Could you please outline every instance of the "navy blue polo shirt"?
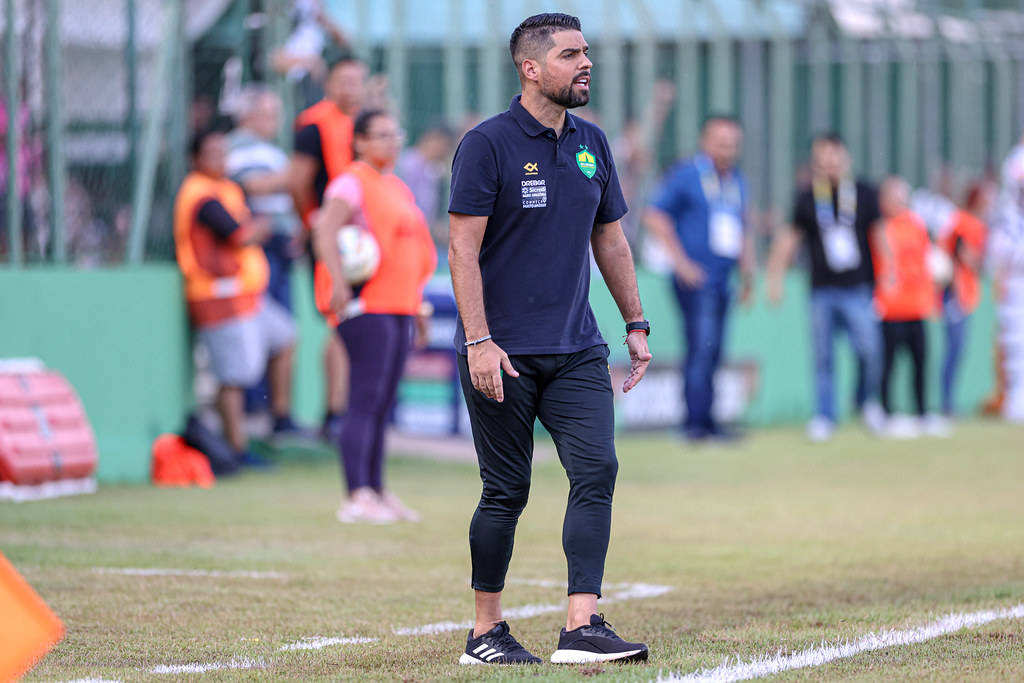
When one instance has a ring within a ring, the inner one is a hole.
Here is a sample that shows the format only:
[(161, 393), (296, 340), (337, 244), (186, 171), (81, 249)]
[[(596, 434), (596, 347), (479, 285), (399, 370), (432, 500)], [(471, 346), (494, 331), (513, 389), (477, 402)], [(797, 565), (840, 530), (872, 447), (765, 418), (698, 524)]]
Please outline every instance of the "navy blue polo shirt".
[[(652, 195), (651, 205), (671, 217), (678, 237), (688, 257), (703, 267), (707, 276), (707, 285), (726, 286), (737, 259), (722, 256), (714, 252), (710, 243), (709, 225), (714, 208), (709, 204), (702, 181), (702, 168), (711, 168), (711, 161), (704, 155), (699, 155), (678, 163), (666, 173), (660, 185)], [(746, 206), (746, 184), (742, 174), (735, 169), (731, 175), (739, 185), (740, 195), (738, 206), (732, 207), (742, 224)]]
[[(559, 138), (524, 109), (516, 95), (508, 110), (478, 125), (464, 136), (454, 156), (449, 212), (489, 217), (479, 256), (488, 329), (494, 341), (509, 355), (571, 353), (604, 343), (589, 303), (590, 273), (589, 241), (595, 224), (619, 221), (627, 210), (606, 136), (597, 126), (566, 113), (565, 125)], [(457, 350), (465, 354), (465, 334), (460, 316), (454, 342)]]

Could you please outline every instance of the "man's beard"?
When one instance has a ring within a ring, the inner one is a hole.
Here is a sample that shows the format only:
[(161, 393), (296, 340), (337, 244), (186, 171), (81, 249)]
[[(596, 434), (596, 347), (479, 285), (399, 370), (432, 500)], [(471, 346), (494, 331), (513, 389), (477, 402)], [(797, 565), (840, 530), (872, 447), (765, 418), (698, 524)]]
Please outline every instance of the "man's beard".
[(580, 93), (576, 93), (572, 90), (574, 82), (556, 91), (552, 91), (545, 88), (541, 91), (543, 95), (553, 103), (566, 109), (571, 109), (580, 107), (588, 104), (590, 95), (589, 90), (584, 90)]

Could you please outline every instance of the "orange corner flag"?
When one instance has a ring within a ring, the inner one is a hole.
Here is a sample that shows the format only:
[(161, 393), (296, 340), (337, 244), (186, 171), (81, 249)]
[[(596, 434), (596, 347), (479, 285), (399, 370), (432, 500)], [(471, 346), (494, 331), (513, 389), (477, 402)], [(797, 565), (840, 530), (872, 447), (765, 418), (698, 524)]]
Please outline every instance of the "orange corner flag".
[(64, 637), (64, 628), (62, 623), (0, 552), (0, 643), (0, 682), (17, 681), (54, 646)]

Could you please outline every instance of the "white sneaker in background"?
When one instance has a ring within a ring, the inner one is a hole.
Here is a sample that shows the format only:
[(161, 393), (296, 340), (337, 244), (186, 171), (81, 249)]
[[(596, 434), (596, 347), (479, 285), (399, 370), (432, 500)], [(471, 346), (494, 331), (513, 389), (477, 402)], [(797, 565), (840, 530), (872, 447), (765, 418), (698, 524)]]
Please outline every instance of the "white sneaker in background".
[(916, 416), (912, 416), (903, 414), (892, 414), (888, 419), (884, 434), (889, 438), (903, 440), (919, 438), (923, 432), (923, 421)]
[(864, 403), (861, 410), (862, 419), (865, 426), (871, 433), (877, 436), (882, 436), (886, 435), (888, 418), (883, 408), (877, 401), (871, 400)]
[(948, 418), (939, 414), (934, 413), (930, 413), (921, 419), (922, 431), (926, 435), (938, 438), (951, 438), (952, 434), (952, 424)]
[(827, 418), (822, 416), (817, 416), (808, 422), (806, 429), (806, 438), (811, 442), (816, 443), (820, 443), (828, 441), (832, 438), (835, 430), (835, 424)]
[(359, 493), (343, 501), (336, 514), (337, 519), (344, 523), (355, 523), (360, 524), (383, 525), (395, 523), (398, 519), (394, 512), (380, 501), (375, 493)]

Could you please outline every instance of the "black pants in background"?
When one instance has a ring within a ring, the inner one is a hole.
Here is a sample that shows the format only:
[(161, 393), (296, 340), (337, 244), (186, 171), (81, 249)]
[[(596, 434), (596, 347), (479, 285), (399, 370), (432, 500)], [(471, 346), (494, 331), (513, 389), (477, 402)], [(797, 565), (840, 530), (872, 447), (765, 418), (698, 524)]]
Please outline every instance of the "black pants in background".
[(613, 394), (608, 363), (608, 346), (602, 345), (567, 354), (509, 356), (520, 377), (503, 376), (504, 402), (488, 398), (471, 386), (466, 355), (458, 358), (462, 387), (470, 416), (482, 483), (482, 495), (470, 526), (473, 589), (488, 592), (502, 592), (511, 555), (517, 521), (528, 500), (531, 479), (535, 421), (539, 419), (551, 435), (570, 484), (562, 535), (563, 549), (568, 563), (568, 593), (600, 593), (611, 526), (611, 506), (618, 465), (614, 445)]
[(925, 332), (922, 320), (912, 321), (890, 322), (882, 322), (884, 345), (884, 358), (882, 388), (882, 402), (887, 413), (892, 413), (890, 390), (895, 356), (898, 350), (904, 346), (909, 350), (913, 364), (913, 384), (918, 416), (925, 416), (925, 373), (926, 353)]

